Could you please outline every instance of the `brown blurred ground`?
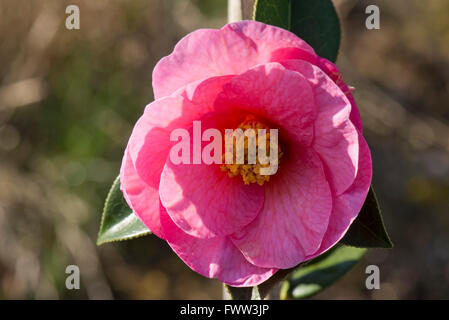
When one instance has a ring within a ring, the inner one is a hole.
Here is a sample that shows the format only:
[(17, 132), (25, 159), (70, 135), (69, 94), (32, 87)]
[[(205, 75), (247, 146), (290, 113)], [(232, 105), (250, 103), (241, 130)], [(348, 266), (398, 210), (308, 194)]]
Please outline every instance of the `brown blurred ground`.
[[(209, 0), (61, 1), (0, 0), (0, 299), (99, 298), (152, 299), (221, 298), (220, 282), (206, 279), (189, 270), (163, 241), (151, 236), (135, 240), (96, 247), (95, 243), (103, 202), (110, 184), (117, 174), (123, 150), (133, 125), (147, 103), (152, 102), (151, 71), (158, 59), (170, 52), (177, 41), (188, 32), (201, 27), (221, 27), (226, 21), (226, 1)], [(395, 247), (391, 250), (372, 250), (354, 271), (317, 298), (416, 299), (449, 298), (449, 4), (446, 0), (346, 1), (336, 1), (343, 24), (343, 45), (338, 62), (346, 81), (356, 88), (355, 95), (362, 114), (366, 137), (372, 149), (374, 161), (374, 182)], [(381, 271), (381, 290), (367, 291), (364, 286), (366, 264), (378, 264)], [(79, 265), (82, 276), (81, 290), (70, 291), (65, 288), (65, 267), (70, 264)], [(76, 3), (81, 9), (81, 30), (71, 31), (65, 29), (65, 6)], [(365, 27), (365, 6), (377, 3), (381, 9), (381, 29), (369, 31)]]

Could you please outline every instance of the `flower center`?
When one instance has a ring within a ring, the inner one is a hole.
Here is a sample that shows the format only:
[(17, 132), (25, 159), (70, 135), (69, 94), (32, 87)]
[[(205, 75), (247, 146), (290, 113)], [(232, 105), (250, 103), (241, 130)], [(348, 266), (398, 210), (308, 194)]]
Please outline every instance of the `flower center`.
[(221, 170), (228, 173), (228, 176), (232, 178), (240, 175), (245, 184), (257, 183), (262, 186), (266, 182), (270, 181), (270, 176), (276, 173), (279, 163), (279, 159), (282, 157), (283, 153), (278, 142), (278, 133), (276, 129), (270, 129), (264, 124), (252, 116), (248, 116), (235, 130), (226, 131), (225, 144), (225, 153), (223, 156), (223, 165), (220, 166)]

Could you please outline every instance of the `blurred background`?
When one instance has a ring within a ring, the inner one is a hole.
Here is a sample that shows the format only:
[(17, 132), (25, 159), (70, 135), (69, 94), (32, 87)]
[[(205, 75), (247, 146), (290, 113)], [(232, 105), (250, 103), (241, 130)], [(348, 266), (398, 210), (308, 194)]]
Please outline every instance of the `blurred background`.
[[(152, 101), (151, 74), (156, 61), (171, 52), (175, 43), (187, 33), (201, 27), (220, 27), (226, 23), (226, 0), (71, 0), (0, 0), (0, 299), (198, 299), (221, 298), (221, 283), (198, 275), (185, 266), (164, 242), (153, 236), (96, 247), (95, 243), (104, 201), (109, 187), (118, 173), (123, 151), (134, 124), (147, 104)], [(383, 211), (384, 219), (395, 246), (393, 250), (371, 250), (358, 266), (332, 287), (315, 297), (335, 299), (449, 299), (449, 2), (445, 0), (347, 1), (334, 1), (340, 15), (343, 31), (342, 48), (337, 62), (347, 83), (355, 87), (355, 96), (362, 115), (366, 137), (373, 153), (374, 183)], [(365, 287), (365, 266), (376, 263), (380, 268), (381, 290), (368, 291)], [(381, 30), (365, 29), (365, 7), (370, 4), (379, 5), (381, 12)], [(65, 268), (71, 264), (79, 265), (81, 272), (81, 290), (67, 290)], [(65, 9), (71, 3), (80, 7), (81, 30), (67, 30)], [(251, 1), (247, 1), (245, 17), (251, 17)]]

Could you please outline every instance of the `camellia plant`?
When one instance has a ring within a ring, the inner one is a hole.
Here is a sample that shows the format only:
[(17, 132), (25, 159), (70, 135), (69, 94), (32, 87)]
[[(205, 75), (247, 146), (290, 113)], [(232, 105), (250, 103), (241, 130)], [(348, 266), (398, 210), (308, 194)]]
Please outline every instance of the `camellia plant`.
[[(385, 229), (375, 194), (371, 186), (372, 170), (370, 150), (363, 136), (362, 122), (352, 93), (335, 64), (340, 40), (339, 21), (331, 0), (259, 0), (255, 2), (254, 21), (239, 21), (227, 24), (221, 29), (200, 29), (189, 34), (179, 41), (172, 53), (159, 61), (153, 72), (154, 101), (147, 106), (134, 128), (125, 151), (119, 176), (113, 184), (105, 203), (98, 240), (99, 244), (152, 234), (166, 241), (177, 255), (193, 270), (206, 277), (219, 279), (225, 286), (228, 299), (263, 299), (277, 283), (282, 282), (281, 298), (306, 298), (324, 289), (349, 271), (363, 256), (368, 248), (391, 248), (392, 244)], [(224, 137), (229, 131), (246, 133), (239, 138), (233, 135), (230, 144)]]

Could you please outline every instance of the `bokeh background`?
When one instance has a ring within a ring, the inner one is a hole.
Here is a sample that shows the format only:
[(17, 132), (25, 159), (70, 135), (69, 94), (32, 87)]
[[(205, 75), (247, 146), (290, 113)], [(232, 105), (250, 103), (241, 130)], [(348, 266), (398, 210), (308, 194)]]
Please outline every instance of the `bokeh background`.
[[(186, 267), (164, 242), (153, 236), (96, 247), (95, 243), (105, 196), (119, 169), (122, 154), (133, 125), (147, 104), (152, 101), (151, 75), (153, 67), (160, 58), (170, 53), (175, 43), (188, 32), (201, 27), (220, 27), (226, 23), (226, 0), (71, 0), (0, 0), (0, 299), (205, 299), (221, 297), (221, 283), (198, 275)], [(338, 62), (346, 81), (355, 87), (355, 96), (362, 115), (366, 137), (372, 149), (374, 164), (374, 184), (382, 206), (385, 221), (395, 245), (393, 250), (371, 250), (352, 272), (315, 298), (345, 299), (449, 299), (449, 2), (445, 0), (347, 1), (334, 1), (341, 19), (343, 31), (342, 46)], [(381, 273), (381, 290), (368, 291), (365, 287), (365, 266), (377, 263)], [(365, 29), (365, 7), (375, 3), (381, 8), (381, 30)], [(81, 289), (69, 291), (65, 286), (65, 267), (70, 264), (79, 265), (81, 272)], [(70, 4), (79, 5), (81, 13), (81, 30), (65, 29), (65, 7)], [(244, 13), (251, 17), (250, 3)]]

